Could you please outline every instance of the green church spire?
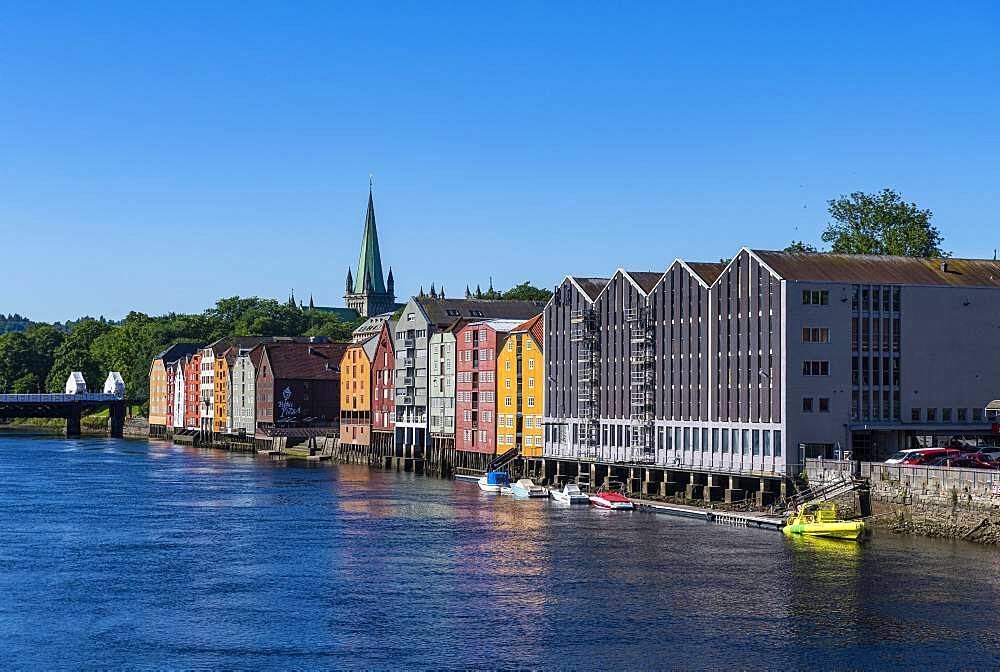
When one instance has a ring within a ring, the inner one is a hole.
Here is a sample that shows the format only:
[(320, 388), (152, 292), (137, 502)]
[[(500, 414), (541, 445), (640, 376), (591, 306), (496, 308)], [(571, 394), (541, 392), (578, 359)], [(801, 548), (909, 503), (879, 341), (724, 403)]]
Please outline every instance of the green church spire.
[(365, 292), (382, 294), (386, 292), (380, 254), (374, 209), (372, 191), (370, 187), (365, 224), (357, 272), (354, 278), (354, 293), (360, 293)]

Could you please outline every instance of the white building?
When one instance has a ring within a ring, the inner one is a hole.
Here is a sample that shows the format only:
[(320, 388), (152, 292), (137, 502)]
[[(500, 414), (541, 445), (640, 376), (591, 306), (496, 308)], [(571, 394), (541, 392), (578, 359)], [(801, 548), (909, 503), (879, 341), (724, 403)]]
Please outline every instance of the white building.
[(109, 373), (104, 385), (104, 394), (114, 395), (118, 397), (124, 397), (125, 389), (125, 384), (123, 379), (119, 372), (113, 371)]
[(185, 374), (185, 365), (190, 357), (184, 357), (172, 364), (174, 371), (173, 386), (174, 384), (173, 409), (173, 427), (181, 430), (184, 426), (185, 398), (186, 385)]
[(70, 374), (67, 380), (65, 387), (65, 394), (83, 394), (87, 392), (87, 385), (83, 375), (80, 371), (75, 371)]

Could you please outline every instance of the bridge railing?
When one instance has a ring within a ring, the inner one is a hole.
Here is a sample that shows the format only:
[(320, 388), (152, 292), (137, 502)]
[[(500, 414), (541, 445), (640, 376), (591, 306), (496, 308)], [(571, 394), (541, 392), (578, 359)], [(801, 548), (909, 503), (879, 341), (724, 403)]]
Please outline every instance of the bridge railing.
[(78, 394), (0, 394), (0, 403), (61, 403), (79, 401), (118, 401), (123, 400), (122, 396), (113, 394), (95, 393), (82, 393)]

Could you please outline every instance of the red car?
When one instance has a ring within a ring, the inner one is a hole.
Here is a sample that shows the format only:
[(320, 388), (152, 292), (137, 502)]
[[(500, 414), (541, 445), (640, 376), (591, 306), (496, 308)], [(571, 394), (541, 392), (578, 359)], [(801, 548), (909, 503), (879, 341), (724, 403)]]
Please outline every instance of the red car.
[(961, 450), (950, 448), (930, 448), (926, 449), (902, 451), (889, 458), (886, 462), (909, 465), (921, 465), (926, 464), (932, 460), (943, 457), (952, 458), (958, 458), (961, 454)]

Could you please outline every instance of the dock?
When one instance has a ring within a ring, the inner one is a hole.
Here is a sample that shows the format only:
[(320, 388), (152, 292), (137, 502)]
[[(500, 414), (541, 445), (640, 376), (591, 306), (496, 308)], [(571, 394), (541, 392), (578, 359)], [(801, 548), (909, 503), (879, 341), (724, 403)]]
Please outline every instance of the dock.
[(707, 522), (735, 527), (767, 529), (780, 531), (784, 526), (784, 517), (764, 514), (754, 514), (708, 509), (692, 506), (676, 504), (670, 504), (648, 500), (632, 499), (638, 509), (660, 514), (703, 520)]

